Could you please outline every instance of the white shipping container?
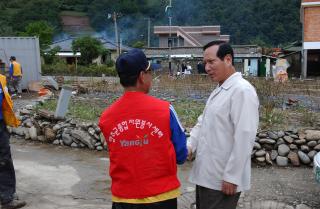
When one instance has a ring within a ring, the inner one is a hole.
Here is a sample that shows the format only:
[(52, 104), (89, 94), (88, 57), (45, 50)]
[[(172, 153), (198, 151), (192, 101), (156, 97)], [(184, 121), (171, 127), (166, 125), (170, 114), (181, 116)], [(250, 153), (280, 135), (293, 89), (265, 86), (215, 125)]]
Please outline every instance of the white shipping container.
[(40, 54), (39, 39), (36, 37), (0, 37), (0, 59), (5, 63), (7, 68), (9, 65), (9, 60), (10, 56), (16, 56), (16, 61), (20, 63), (23, 71), (22, 86), (23, 89), (27, 89), (28, 83), (32, 81), (41, 81), (41, 67)]

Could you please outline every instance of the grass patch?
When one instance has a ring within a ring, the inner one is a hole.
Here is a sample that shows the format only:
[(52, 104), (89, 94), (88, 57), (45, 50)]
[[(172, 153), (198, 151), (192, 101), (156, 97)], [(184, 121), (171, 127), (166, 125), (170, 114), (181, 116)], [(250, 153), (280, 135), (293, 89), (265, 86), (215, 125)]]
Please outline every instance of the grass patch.
[[(98, 121), (99, 118), (104, 108), (93, 104), (89, 102), (91, 101), (75, 101), (71, 100), (68, 107), (67, 117), (71, 117), (77, 119), (85, 121)], [(36, 107), (36, 110), (43, 109), (55, 112), (57, 105), (57, 101), (59, 100), (47, 100), (45, 103)]]
[[(259, 129), (264, 130), (285, 130), (290, 127), (296, 127), (301, 128), (310, 127), (316, 128), (320, 127), (320, 116), (319, 107), (314, 105), (319, 103), (318, 97), (314, 97), (307, 93), (301, 95), (309, 96), (311, 102), (301, 100), (301, 104), (291, 106), (287, 107), (283, 105), (287, 99), (288, 91), (296, 91), (297, 87), (292, 86), (297, 84), (290, 81), (284, 84), (276, 83), (272, 80), (258, 79), (252, 79), (250, 80), (256, 88), (260, 102), (260, 120)], [(172, 103), (177, 113), (182, 124), (186, 128), (191, 128), (196, 124), (198, 116), (202, 113), (205, 106), (205, 101), (208, 97), (216, 84), (211, 82), (206, 76), (191, 76), (178, 80), (173, 80), (165, 74), (155, 74), (153, 78), (153, 85), (151, 94), (156, 97), (165, 99), (170, 98), (174, 99)], [(123, 94), (123, 89), (119, 83), (119, 78), (110, 78), (100, 81), (91, 78), (85, 82), (85, 86), (89, 88), (89, 94), (98, 92), (103, 93), (104, 97), (97, 96), (93, 95), (97, 100), (90, 98), (79, 99), (70, 102), (69, 106), (68, 117), (77, 118), (84, 121), (88, 121), (97, 122), (102, 111), (119, 97)], [(51, 111), (55, 111), (56, 105), (56, 101), (50, 100), (40, 107)], [(304, 87), (309, 83), (303, 83)]]
[(205, 104), (201, 102), (184, 100), (180, 100), (180, 101), (171, 102), (174, 107), (183, 126), (186, 127), (190, 128), (194, 126), (196, 124), (197, 120), (198, 117), (202, 114)]
[(36, 111), (40, 110), (38, 109), (43, 109), (54, 112), (57, 106), (57, 101), (59, 100), (51, 99), (44, 102), (44, 103), (40, 105), (39, 103), (36, 107)]
[[(84, 101), (72, 100), (70, 101), (67, 114), (67, 117), (71, 117), (79, 120), (97, 122), (101, 114), (104, 109), (115, 101), (119, 97), (112, 97), (107, 100), (103, 101), (83, 100)], [(202, 114), (205, 105), (203, 102), (184, 100), (180, 100), (171, 103), (174, 107), (183, 126), (190, 128), (195, 125), (200, 114)], [(43, 109), (48, 110), (54, 112), (56, 109), (58, 100), (51, 99), (46, 101), (45, 103), (36, 107), (36, 110)]]
[(263, 107), (260, 110), (260, 121), (259, 126), (263, 131), (264, 129), (277, 128), (275, 127), (282, 129), (286, 127), (288, 125), (287, 122), (289, 112), (287, 111), (282, 110), (278, 108), (272, 108), (272, 110), (267, 109), (269, 108)]
[(314, 126), (317, 122), (319, 117), (319, 113), (316, 112), (311, 110), (311, 109), (305, 107), (299, 106), (295, 111), (299, 114), (301, 115), (300, 118), (301, 123), (306, 126)]
[(86, 101), (82, 102), (76, 101), (71, 101), (69, 105), (68, 112), (68, 113), (71, 117), (76, 118), (83, 120), (90, 121), (98, 121), (99, 118), (104, 108), (98, 107), (100, 106), (92, 105), (90, 102)]

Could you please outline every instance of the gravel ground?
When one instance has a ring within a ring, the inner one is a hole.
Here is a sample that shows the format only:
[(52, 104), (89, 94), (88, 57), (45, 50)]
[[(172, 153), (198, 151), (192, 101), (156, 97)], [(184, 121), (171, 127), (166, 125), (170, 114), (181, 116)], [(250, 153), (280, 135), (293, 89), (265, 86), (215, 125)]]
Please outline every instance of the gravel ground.
[[(108, 176), (108, 170), (109, 160), (106, 152), (97, 152), (86, 150), (29, 142), (22, 140), (12, 139), (12, 150), (17, 176), (17, 188), (19, 196), (28, 202), (27, 209), (80, 208), (100, 208), (111, 209), (110, 194), (110, 179)], [(293, 168), (263, 167), (253, 166), (252, 173), (252, 189), (242, 195), (238, 205), (238, 209), (278, 209), (282, 208), (293, 209), (298, 205), (303, 204), (310, 206), (308, 208), (320, 209), (320, 184), (316, 184), (313, 176), (312, 169), (307, 167)], [(179, 167), (179, 176), (182, 186), (182, 195), (179, 199), (179, 209), (189, 209), (194, 201), (195, 194), (193, 185), (188, 182), (188, 175), (193, 162), (188, 162)]]
[[(13, 139), (12, 145), (14, 160), (17, 172), (18, 186), (18, 194), (29, 203), (26, 208), (33, 209), (40, 208), (44, 209), (59, 208), (84, 208), (88, 209), (93, 208), (111, 208), (109, 186), (110, 188), (110, 180), (107, 174), (107, 169), (109, 160), (106, 153), (100, 153), (83, 150), (73, 149), (50, 145), (27, 143), (22, 140)], [(307, 167), (291, 168), (265, 167), (259, 167), (254, 165), (252, 171), (252, 189), (242, 194), (238, 206), (239, 209), (262, 209), (266, 208), (271, 209), (285, 208), (290, 209), (298, 208), (300, 209), (307, 208), (320, 209), (320, 184), (316, 184), (311, 168)], [(191, 209), (194, 202), (194, 186), (188, 182), (188, 174), (192, 165), (191, 161), (179, 167), (179, 175), (182, 185), (182, 195), (179, 199), (179, 209)], [(22, 98), (14, 98), (15, 110), (27, 105), (35, 103), (37, 99), (37, 94), (22, 94)], [(304, 204), (309, 207), (300, 206)]]

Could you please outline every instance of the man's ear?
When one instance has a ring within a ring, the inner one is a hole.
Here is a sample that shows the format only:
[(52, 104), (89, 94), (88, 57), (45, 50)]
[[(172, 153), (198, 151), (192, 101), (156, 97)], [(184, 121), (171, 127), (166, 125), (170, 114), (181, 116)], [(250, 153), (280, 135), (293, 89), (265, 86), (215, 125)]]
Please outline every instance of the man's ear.
[(145, 73), (142, 71), (140, 71), (138, 78), (138, 82), (143, 83), (145, 82)]
[(229, 54), (227, 54), (224, 58), (225, 63), (228, 65), (232, 65), (232, 56)]

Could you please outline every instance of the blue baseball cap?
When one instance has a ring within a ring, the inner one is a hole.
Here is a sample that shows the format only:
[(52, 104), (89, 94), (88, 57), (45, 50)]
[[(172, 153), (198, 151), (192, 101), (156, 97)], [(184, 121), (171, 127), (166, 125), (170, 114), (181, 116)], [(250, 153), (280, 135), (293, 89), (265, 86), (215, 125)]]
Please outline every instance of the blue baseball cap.
[(125, 53), (120, 55), (116, 61), (116, 69), (118, 73), (118, 74), (125, 75), (136, 75), (140, 73), (142, 71), (148, 71), (150, 68), (150, 63), (148, 62), (146, 57), (143, 51), (139, 49), (133, 49)]

